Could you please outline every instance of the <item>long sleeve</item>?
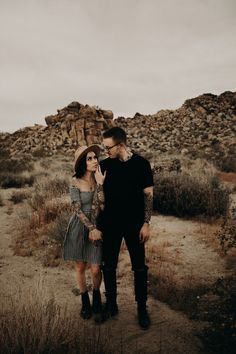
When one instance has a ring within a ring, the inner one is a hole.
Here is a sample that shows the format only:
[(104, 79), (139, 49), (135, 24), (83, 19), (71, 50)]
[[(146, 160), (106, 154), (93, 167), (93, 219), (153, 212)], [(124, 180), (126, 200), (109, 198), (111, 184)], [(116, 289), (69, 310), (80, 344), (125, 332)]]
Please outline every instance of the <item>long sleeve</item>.
[(81, 201), (79, 189), (73, 186), (70, 188), (70, 192), (72, 203), (72, 209), (74, 213), (76, 213), (80, 220), (90, 231), (96, 228), (96, 225), (91, 221), (88, 218), (83, 212), (81, 206)]
[(103, 187), (102, 185), (97, 185), (96, 188), (94, 195), (92, 206), (92, 214), (91, 219), (94, 224), (96, 224), (99, 214), (104, 208), (105, 198), (104, 194)]

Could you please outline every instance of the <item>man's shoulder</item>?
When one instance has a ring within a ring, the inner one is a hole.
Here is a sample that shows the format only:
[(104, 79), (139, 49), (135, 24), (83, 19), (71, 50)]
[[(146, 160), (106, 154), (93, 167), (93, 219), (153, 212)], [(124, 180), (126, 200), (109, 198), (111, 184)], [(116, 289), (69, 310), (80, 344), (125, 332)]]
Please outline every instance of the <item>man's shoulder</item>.
[(106, 158), (100, 161), (99, 163), (103, 172), (105, 170), (109, 168), (110, 168), (110, 167), (112, 163), (112, 159), (109, 157), (107, 158)]
[(105, 165), (109, 164), (109, 163), (111, 159), (108, 157), (104, 159), (99, 162), (101, 166), (105, 166)]
[(134, 152), (132, 157), (133, 157), (134, 160), (141, 163), (146, 164), (148, 163), (149, 165), (149, 161), (147, 159), (140, 155)]

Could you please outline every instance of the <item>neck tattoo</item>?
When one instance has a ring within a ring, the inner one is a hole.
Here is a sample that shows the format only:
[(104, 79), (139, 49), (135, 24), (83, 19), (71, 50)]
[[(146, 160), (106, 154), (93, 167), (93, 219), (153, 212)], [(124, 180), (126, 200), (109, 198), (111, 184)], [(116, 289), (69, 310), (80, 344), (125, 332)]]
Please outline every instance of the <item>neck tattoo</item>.
[(120, 157), (120, 161), (125, 162), (129, 160), (130, 160), (130, 159), (133, 155), (133, 154), (130, 148), (128, 148), (126, 149), (127, 155), (125, 159), (121, 159)]

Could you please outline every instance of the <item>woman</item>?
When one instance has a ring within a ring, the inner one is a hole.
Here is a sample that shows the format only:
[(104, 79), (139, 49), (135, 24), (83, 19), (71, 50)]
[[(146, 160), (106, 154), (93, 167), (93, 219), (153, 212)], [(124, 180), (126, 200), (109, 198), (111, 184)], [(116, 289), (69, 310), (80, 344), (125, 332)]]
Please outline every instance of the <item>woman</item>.
[[(81, 146), (75, 153), (74, 168), (75, 172), (72, 185), (70, 189), (70, 193), (72, 202), (73, 214), (69, 222), (64, 243), (64, 260), (75, 260), (76, 274), (78, 286), (82, 297), (82, 306), (80, 314), (83, 319), (89, 319), (94, 311), (95, 314), (101, 314), (101, 299), (100, 288), (102, 277), (100, 266), (102, 256), (101, 233), (96, 226), (96, 221), (100, 212), (104, 206), (103, 184), (105, 177), (101, 172), (98, 161), (98, 157), (100, 153), (100, 149), (98, 145), (90, 145), (89, 147), (85, 146)], [(93, 294), (92, 307), (90, 301), (86, 285), (86, 279), (85, 272), (87, 264), (89, 264), (91, 272), (93, 284)]]

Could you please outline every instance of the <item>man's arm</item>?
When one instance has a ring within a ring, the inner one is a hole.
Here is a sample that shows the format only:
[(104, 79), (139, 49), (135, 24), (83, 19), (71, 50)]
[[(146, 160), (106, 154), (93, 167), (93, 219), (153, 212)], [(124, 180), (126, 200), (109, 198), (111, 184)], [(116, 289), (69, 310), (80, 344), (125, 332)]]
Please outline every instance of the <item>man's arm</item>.
[(144, 189), (144, 223), (148, 223), (149, 225), (151, 217), (152, 213), (153, 205), (153, 188), (152, 186)]
[(144, 223), (140, 231), (140, 241), (143, 242), (147, 241), (148, 240), (150, 236), (150, 232), (149, 225), (151, 218), (153, 206), (153, 187), (151, 186), (152, 187), (147, 187), (143, 190), (144, 194)]

